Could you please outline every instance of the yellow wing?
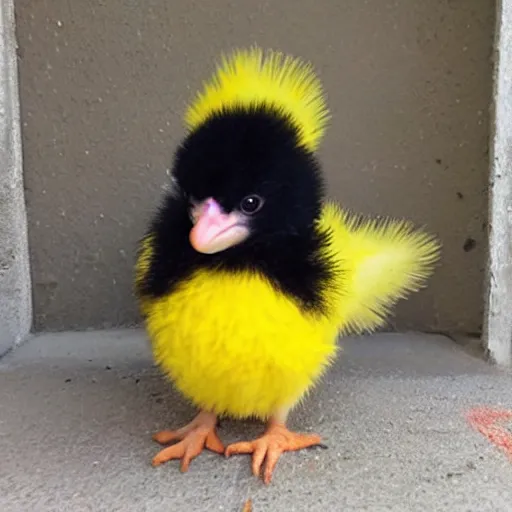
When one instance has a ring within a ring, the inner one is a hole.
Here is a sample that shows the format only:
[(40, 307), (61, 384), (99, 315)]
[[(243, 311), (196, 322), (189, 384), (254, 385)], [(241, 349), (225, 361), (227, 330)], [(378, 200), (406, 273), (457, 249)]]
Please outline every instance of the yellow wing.
[(330, 249), (331, 257), (338, 261), (341, 272), (334, 287), (343, 290), (338, 302), (338, 312), (341, 331), (357, 333), (374, 330), (383, 325), (390, 310), (398, 300), (423, 287), (432, 273), (440, 256), (440, 244), (434, 236), (414, 228), (411, 223), (403, 220), (381, 219), (365, 219), (344, 211), (334, 204), (328, 202), (325, 206), (319, 225), (321, 229), (331, 230), (332, 236)]
[(223, 56), (213, 76), (204, 84), (203, 91), (198, 93), (187, 109), (185, 116), (185, 123), (189, 130), (194, 130), (203, 123), (212, 115), (216, 113), (242, 109), (249, 112), (255, 107), (262, 107), (275, 110), (293, 123), (299, 132), (299, 144), (312, 151), (316, 150), (325, 130), (329, 115), (324, 97), (321, 83), (315, 74), (311, 65), (296, 58), (272, 51), (264, 55), (261, 49), (254, 47), (248, 50), (236, 50), (229, 57)]

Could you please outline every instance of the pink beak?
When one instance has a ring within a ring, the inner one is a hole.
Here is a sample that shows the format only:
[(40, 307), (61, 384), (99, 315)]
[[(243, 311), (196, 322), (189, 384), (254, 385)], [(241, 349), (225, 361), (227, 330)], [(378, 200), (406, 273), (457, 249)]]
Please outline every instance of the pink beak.
[(219, 252), (228, 248), (244, 240), (248, 235), (249, 231), (240, 215), (234, 212), (229, 214), (224, 213), (221, 207), (213, 198), (209, 198), (195, 208), (193, 212), (194, 225), (189, 234), (189, 239), (192, 246), (196, 251), (207, 254), (211, 254)]

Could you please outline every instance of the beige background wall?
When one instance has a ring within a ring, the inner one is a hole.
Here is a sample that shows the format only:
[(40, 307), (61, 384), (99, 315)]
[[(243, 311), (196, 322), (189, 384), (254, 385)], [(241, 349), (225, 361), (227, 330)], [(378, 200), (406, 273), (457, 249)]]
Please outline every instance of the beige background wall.
[(443, 265), (426, 291), (400, 306), (392, 327), (475, 332), (481, 328), (483, 272), (486, 248), (488, 106), (491, 95), (491, 53), (495, 3), (487, 0), (281, 0), (277, 1), (179, 0), (37, 1), (17, 0), (17, 11), (26, 186), (35, 307), (35, 325), (38, 330), (101, 327), (134, 324), (138, 319), (131, 291), (131, 276), (135, 244), (161, 192), (174, 148), (182, 134), (181, 113), (190, 94), (211, 71), (212, 60), (223, 50), (252, 43), (277, 48), (312, 60), (325, 84), (334, 118), (322, 149), (331, 195), (353, 209), (368, 213), (406, 216), (438, 233), (444, 244)]

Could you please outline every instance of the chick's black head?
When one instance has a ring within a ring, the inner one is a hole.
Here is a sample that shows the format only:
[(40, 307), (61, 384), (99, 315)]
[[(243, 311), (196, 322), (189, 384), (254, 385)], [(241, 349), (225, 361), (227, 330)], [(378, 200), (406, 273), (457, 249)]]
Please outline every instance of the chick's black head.
[(324, 305), (321, 291), (332, 274), (332, 267), (321, 250), (329, 241), (329, 234), (317, 231), (315, 221), (322, 211), (323, 183), (319, 166), (313, 154), (298, 145), (297, 133), (292, 124), (278, 113), (256, 108), (252, 112), (231, 110), (215, 116), (188, 135), (176, 152), (172, 175), (175, 183), (174, 191), (167, 195), (151, 226), (153, 254), (142, 292), (156, 298), (166, 294), (200, 269), (212, 269), (230, 272), (255, 272), (265, 276), (273, 286), (298, 302), (304, 308), (322, 310)]
[(320, 212), (323, 193), (323, 184), (319, 166), (313, 154), (297, 145), (297, 132), (291, 123), (280, 115), (265, 109), (254, 108), (252, 112), (242, 111), (232, 111), (213, 116), (199, 128), (188, 135), (176, 152), (173, 175), (179, 191), (191, 209), (212, 198), (225, 214), (236, 214), (238, 219), (247, 226), (248, 232), (241, 244), (255, 246), (295, 236), (307, 236)]

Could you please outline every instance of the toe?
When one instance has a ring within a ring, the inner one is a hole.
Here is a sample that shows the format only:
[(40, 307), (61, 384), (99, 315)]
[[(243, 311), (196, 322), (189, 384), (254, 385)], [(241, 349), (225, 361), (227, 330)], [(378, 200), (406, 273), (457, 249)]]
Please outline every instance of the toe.
[(204, 444), (204, 437), (197, 435), (192, 437), (187, 445), (184, 452), (181, 464), (181, 472), (187, 472), (189, 468), (190, 462), (202, 452)]
[(224, 453), (225, 449), (224, 445), (218, 436), (215, 430), (212, 430), (208, 435), (206, 439), (206, 448), (216, 453), (220, 454)]
[(152, 461), (152, 466), (158, 466), (164, 463), (174, 459), (178, 459), (184, 456), (185, 448), (183, 441), (180, 442), (180, 443), (173, 445), (162, 450), (156, 454)]
[(252, 459), (252, 471), (254, 476), (258, 477), (261, 472), (261, 467), (266, 455), (267, 451), (267, 445), (260, 444), (254, 451)]
[(154, 441), (162, 445), (165, 445), (170, 443), (175, 440), (179, 439), (179, 437), (176, 431), (164, 430), (159, 432), (158, 432), (153, 435), (152, 438)]
[(287, 439), (286, 450), (292, 451), (299, 450), (320, 444), (321, 440), (320, 436), (313, 434), (296, 434)]
[(240, 442), (229, 445), (226, 449), (225, 453), (226, 457), (236, 454), (248, 454), (254, 452), (254, 444), (251, 442)]
[(269, 449), (266, 455), (266, 464), (264, 473), (263, 478), (265, 484), (269, 484), (271, 481), (273, 472), (276, 465), (283, 451), (279, 448), (275, 447), (270, 449)]

